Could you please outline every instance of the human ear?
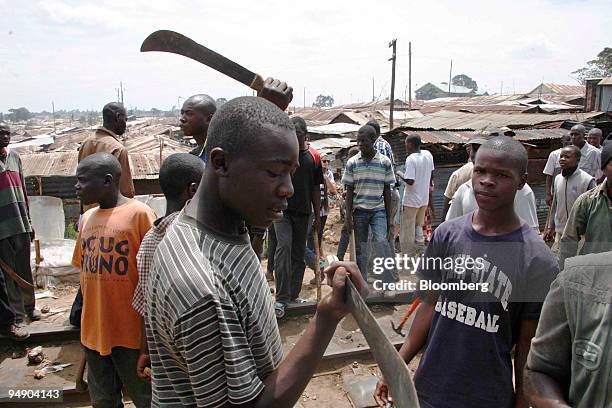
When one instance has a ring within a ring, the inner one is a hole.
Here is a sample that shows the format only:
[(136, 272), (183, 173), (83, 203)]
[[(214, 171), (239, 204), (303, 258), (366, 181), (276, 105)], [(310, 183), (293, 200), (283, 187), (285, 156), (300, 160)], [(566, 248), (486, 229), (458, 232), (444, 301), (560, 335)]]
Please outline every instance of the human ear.
[(212, 166), (215, 172), (219, 176), (223, 176), (227, 175), (228, 171), (227, 164), (227, 154), (222, 148), (216, 147), (210, 153), (209, 162), (206, 164)]
[(198, 186), (198, 184), (194, 182), (195, 183), (191, 183), (188, 187), (187, 192), (189, 198), (193, 198), (197, 190)]

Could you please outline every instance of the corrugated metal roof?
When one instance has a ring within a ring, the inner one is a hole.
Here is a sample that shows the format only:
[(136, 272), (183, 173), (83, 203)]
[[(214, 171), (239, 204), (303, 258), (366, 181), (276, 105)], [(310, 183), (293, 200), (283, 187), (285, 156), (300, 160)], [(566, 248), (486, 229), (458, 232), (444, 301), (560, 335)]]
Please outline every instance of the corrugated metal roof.
[(559, 95), (584, 95), (586, 91), (585, 86), (581, 85), (567, 85), (551, 83), (542, 83), (533, 89), (529, 94), (531, 95), (546, 94), (551, 93)]
[(612, 85), (612, 77), (608, 77), (601, 80), (597, 85)]
[(501, 127), (505, 126), (524, 127), (528, 127), (551, 122), (561, 122), (567, 120), (573, 120), (581, 122), (606, 114), (601, 112), (575, 113), (549, 114), (511, 114), (489, 113), (470, 113), (447, 111), (440, 111), (409, 121), (404, 125), (419, 129), (444, 130), (473, 130), (482, 129), (488, 126)]
[(361, 125), (346, 123), (335, 123), (331, 124), (317, 126), (308, 126), (308, 133), (316, 134), (337, 135), (343, 135), (357, 132), (361, 126)]
[[(393, 130), (393, 131), (383, 135), (385, 139), (398, 137), (402, 138), (410, 134), (418, 134), (424, 144), (463, 144), (476, 136), (474, 131), (439, 131), (417, 130), (401, 127)], [(532, 129), (528, 130), (515, 130), (516, 136), (513, 137), (520, 141), (530, 141), (561, 138), (561, 136), (569, 132), (564, 129)]]
[[(71, 177), (75, 175), (78, 162), (78, 152), (75, 151), (71, 152), (38, 153), (21, 155), (24, 175), (26, 177), (38, 176), (43, 177), (56, 176)], [(157, 178), (159, 171), (159, 153), (130, 153), (129, 156), (131, 172), (134, 179), (142, 179)], [(164, 151), (163, 156), (164, 159), (173, 153)]]

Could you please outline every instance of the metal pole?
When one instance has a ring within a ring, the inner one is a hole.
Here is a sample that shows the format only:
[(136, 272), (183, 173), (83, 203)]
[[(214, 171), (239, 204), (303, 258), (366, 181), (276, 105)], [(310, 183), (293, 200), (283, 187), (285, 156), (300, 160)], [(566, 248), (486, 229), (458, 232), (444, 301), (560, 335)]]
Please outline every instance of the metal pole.
[(375, 100), (375, 80), (373, 76), (372, 78), (372, 102), (376, 101)]
[(409, 42), (409, 74), (408, 93), (408, 97), (409, 109), (411, 109), (412, 101), (412, 94), (411, 75), (411, 42)]
[(389, 122), (390, 130), (394, 129), (393, 128), (393, 117), (394, 103), (395, 95), (394, 97), (395, 79), (395, 75), (396, 53), (396, 39), (394, 39), (389, 43), (389, 47), (392, 47), (392, 56), (390, 60), (392, 61), (392, 77), (391, 84), (390, 105)]
[(449, 77), (448, 90), (448, 97), (451, 97), (451, 90), (452, 72), (452, 60), (451, 58), (450, 67)]

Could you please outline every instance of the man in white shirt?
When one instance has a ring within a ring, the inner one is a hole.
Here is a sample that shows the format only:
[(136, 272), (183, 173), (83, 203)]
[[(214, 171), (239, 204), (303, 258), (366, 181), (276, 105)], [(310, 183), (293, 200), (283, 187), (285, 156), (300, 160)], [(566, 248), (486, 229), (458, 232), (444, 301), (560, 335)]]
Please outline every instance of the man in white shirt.
[(586, 128), (582, 125), (579, 124), (572, 127), (570, 131), (570, 136), (572, 140), (572, 144), (579, 148), (581, 152), (581, 158), (578, 167), (597, 179), (601, 178), (601, 154), (600, 150), (592, 146), (586, 142), (585, 138)]
[(543, 172), (546, 176), (546, 202), (548, 206), (551, 206), (553, 197), (552, 196), (552, 185), (554, 177), (561, 172), (559, 161), (561, 149), (572, 144), (572, 141), (569, 133), (561, 136), (562, 147), (553, 151), (550, 153), (545, 166)]
[(424, 248), (423, 226), (425, 214), (428, 204), (433, 205), (430, 199), (430, 192), (429, 187), (433, 177), (434, 164), (432, 154), (428, 151), (420, 149), (421, 143), (421, 138), (417, 135), (408, 135), (405, 140), (405, 144), (408, 155), (406, 159), (404, 175), (400, 172), (395, 173), (406, 183), (404, 190), (403, 203), (403, 210), (401, 215), (400, 238), (401, 252), (409, 256), (416, 256), (416, 250), (415, 239), (421, 250)]
[(578, 168), (581, 154), (577, 147), (572, 145), (565, 147), (561, 150), (560, 162), (561, 166), (561, 173), (555, 177), (553, 185), (553, 199), (549, 226), (545, 233), (544, 238), (547, 242), (554, 238), (554, 243), (551, 249), (556, 255), (558, 252), (560, 239), (568, 219), (571, 208), (578, 197), (582, 194), (596, 186), (595, 181), (591, 175)]
[[(517, 190), (514, 202), (514, 208), (517, 215), (531, 227), (539, 231), (539, 225), (535, 201), (535, 195), (529, 185), (526, 182), (522, 189)], [(447, 221), (464, 215), (471, 212), (475, 211), (478, 207), (474, 194), (471, 179), (459, 187), (452, 199), (451, 205), (445, 220)]]
[(473, 158), (478, 148), (486, 139), (480, 137), (476, 137), (466, 142), (466, 147), (468, 154), (468, 162), (453, 172), (449, 178), (444, 194), (444, 202), (442, 219), (445, 219), (450, 207), (450, 202), (458, 188), (467, 181), (471, 180), (473, 167)]

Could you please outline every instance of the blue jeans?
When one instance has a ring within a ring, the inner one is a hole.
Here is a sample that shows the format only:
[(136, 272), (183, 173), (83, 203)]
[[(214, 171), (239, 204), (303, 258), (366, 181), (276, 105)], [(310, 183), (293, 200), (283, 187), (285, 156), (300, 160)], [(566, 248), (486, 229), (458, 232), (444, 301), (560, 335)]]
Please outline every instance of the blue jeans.
[[(357, 264), (365, 280), (368, 276), (368, 237), (370, 229), (372, 234), (372, 249), (374, 257), (394, 258), (394, 253), (387, 238), (387, 218), (385, 209), (371, 210), (354, 209), (353, 214), (353, 223), (355, 234), (355, 247), (357, 259)], [(395, 269), (390, 269), (384, 268), (383, 274), (376, 276), (376, 279), (380, 279), (386, 282), (390, 282), (394, 281)]]

